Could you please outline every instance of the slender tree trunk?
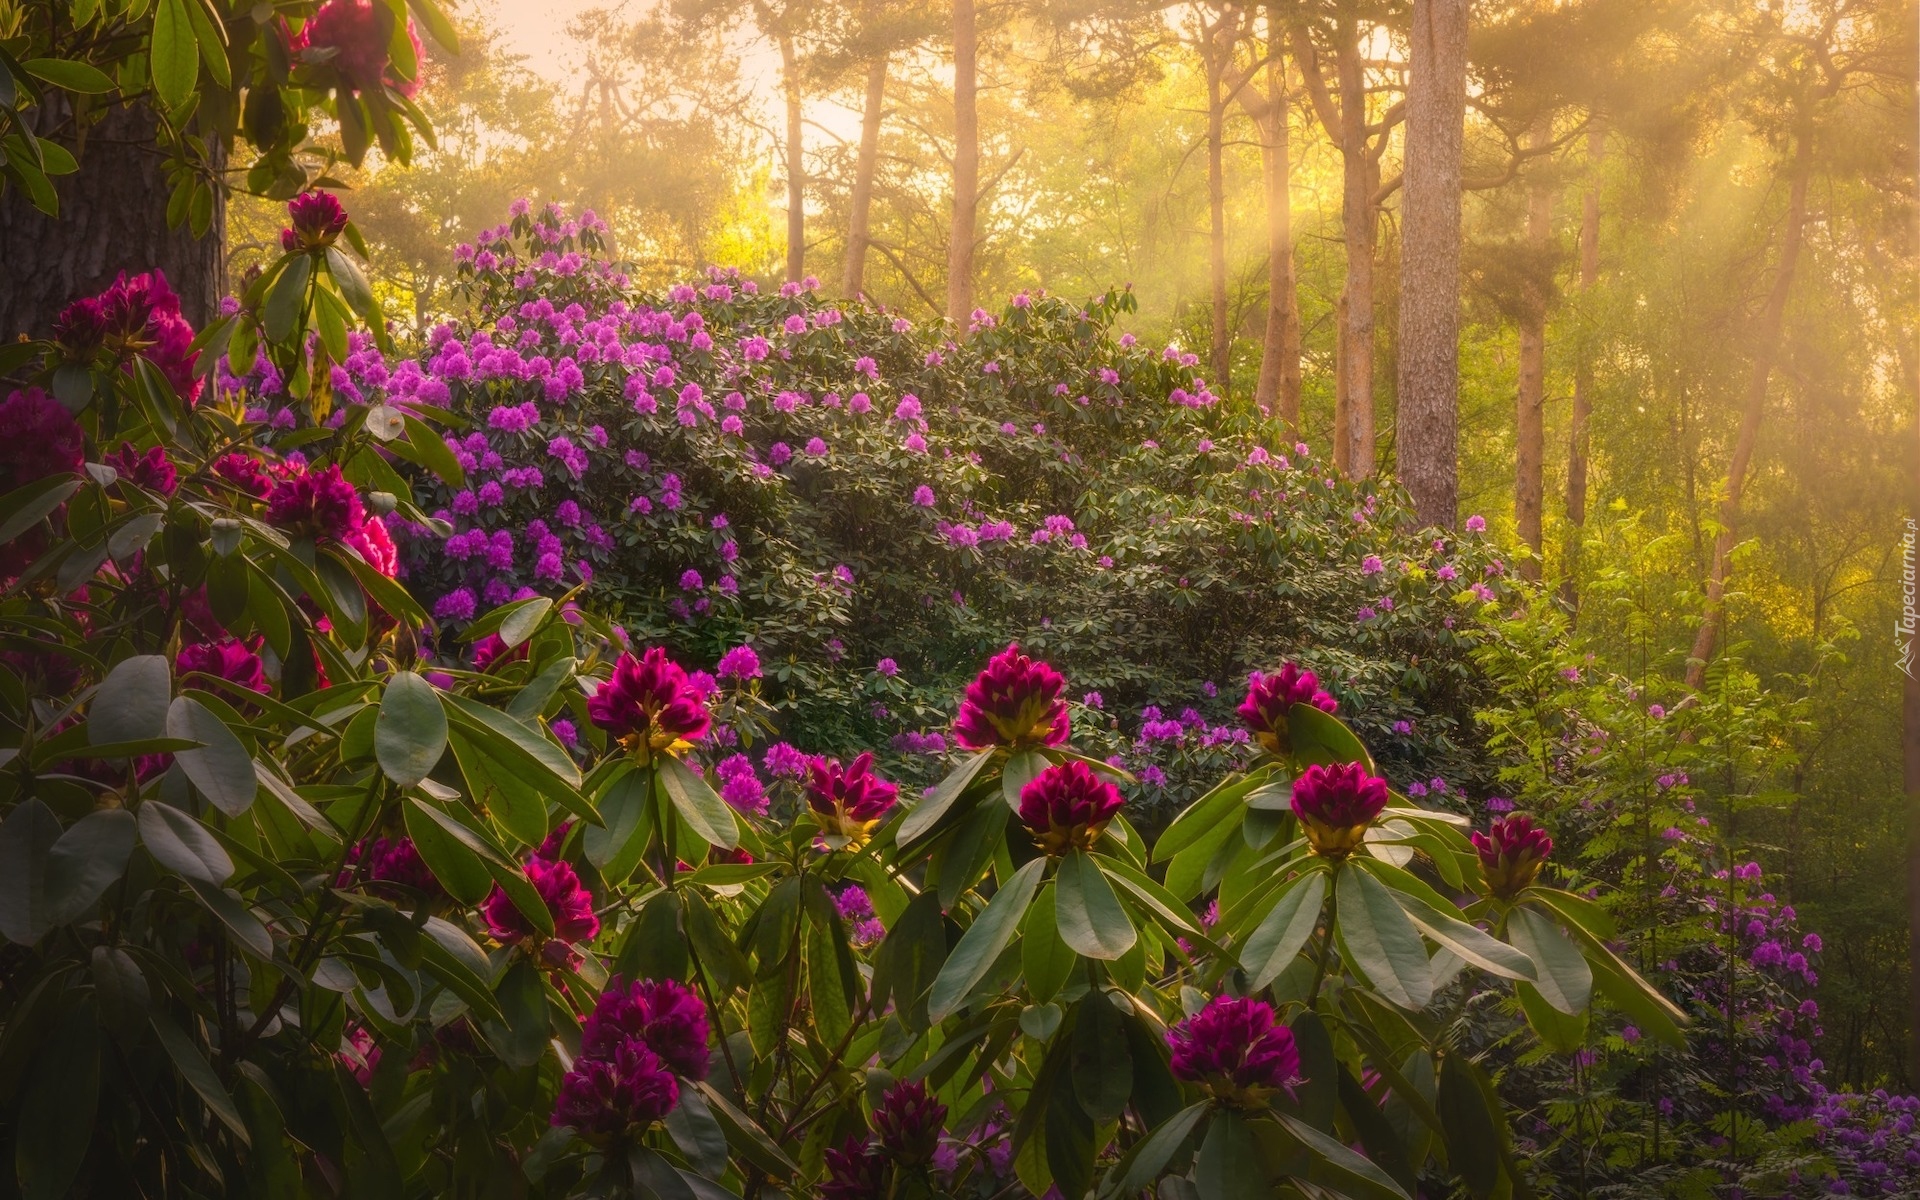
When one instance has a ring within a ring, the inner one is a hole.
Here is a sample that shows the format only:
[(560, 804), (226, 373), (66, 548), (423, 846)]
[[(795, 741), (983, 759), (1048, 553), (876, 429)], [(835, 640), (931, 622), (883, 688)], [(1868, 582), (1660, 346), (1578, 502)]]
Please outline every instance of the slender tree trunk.
[(1415, 0), (1412, 14), (1402, 228), (1397, 441), (1399, 471), (1421, 523), (1450, 529), (1457, 517), (1458, 331), (1462, 169), (1468, 0)]
[(883, 55), (869, 65), (860, 145), (856, 162), (856, 173), (851, 195), (849, 229), (842, 292), (849, 297), (860, 295), (863, 287), (865, 258), (870, 244), (870, 218), (888, 66), (888, 59)]
[(1569, 433), (1566, 511), (1570, 526), (1566, 546), (1566, 566), (1561, 588), (1563, 599), (1577, 616), (1579, 600), (1578, 581), (1588, 504), (1589, 430), (1594, 397), (1593, 294), (1599, 272), (1599, 167), (1605, 152), (1605, 128), (1598, 116), (1591, 119), (1588, 135), (1588, 181), (1583, 191), (1579, 246), (1579, 284), (1581, 299), (1581, 329), (1574, 370), (1572, 406)]
[(1344, 289), (1335, 301), (1335, 386), (1333, 448), (1333, 458), (1336, 471), (1343, 475), (1350, 474), (1351, 454), (1351, 376), (1348, 364), (1353, 352), (1348, 323), (1349, 293)]
[(792, 37), (784, 35), (780, 38), (786, 116), (787, 230), (786, 272), (788, 281), (797, 282), (804, 277), (805, 239), (805, 181), (802, 98), (795, 47)]
[[(1349, 19), (1341, 23), (1337, 65), (1340, 99), (1340, 145), (1343, 161), (1343, 230), (1346, 252), (1346, 274), (1342, 373), (1346, 382), (1345, 459), (1336, 463), (1350, 479), (1371, 476), (1375, 467), (1375, 428), (1373, 382), (1375, 333), (1374, 312), (1374, 257), (1376, 238), (1376, 209), (1373, 198), (1379, 184), (1379, 166), (1368, 150), (1365, 62), (1356, 25)], [(1336, 455), (1339, 459), (1340, 441), (1336, 438)]]
[(1254, 397), (1262, 413), (1279, 419), (1291, 436), (1299, 437), (1301, 367), (1299, 318), (1290, 212), (1290, 181), (1289, 110), (1284, 67), (1276, 44), (1271, 48), (1266, 99), (1258, 105), (1257, 123), (1261, 138), (1263, 176), (1266, 189), (1268, 268), (1268, 303), (1259, 376)]
[(1785, 311), (1802, 245), (1812, 162), (1812, 132), (1805, 125), (1797, 132), (1795, 152), (1790, 171), (1790, 190), (1786, 222), (1774, 280), (1755, 331), (1754, 356), (1720, 514), (1720, 529), (1713, 548), (1702, 623), (1690, 654), (1685, 679), (1688, 688), (1700, 688), (1725, 619), (1724, 596), (1741, 515), (1741, 501), (1765, 405), (1770, 376), (1778, 350)]
[(13, 187), (0, 197), (0, 339), (10, 340), (18, 334), (47, 335), (55, 316), (69, 301), (101, 291), (121, 272), (163, 271), (182, 304), (183, 315), (198, 329), (216, 314), (225, 289), (225, 200), (216, 188), (211, 225), (203, 237), (195, 238), (188, 228), (168, 229), (165, 216), (170, 188), (162, 169), (165, 159), (156, 149), (157, 124), (145, 106), (115, 107), (87, 131), (77, 174), (53, 178), (61, 204), (59, 217), (51, 219), (31, 206), (22, 190)]
[(954, 82), (954, 112), (953, 203), (949, 253), (947, 301), (947, 319), (964, 328), (973, 310), (973, 275), (979, 178), (979, 144), (977, 102), (977, 40), (975, 0), (953, 0)]
[[(1537, 582), (1541, 575), (1543, 544), (1546, 340), (1550, 280), (1529, 280), (1519, 332), (1519, 359), (1517, 377), (1515, 514), (1519, 535), (1534, 553), (1518, 565), (1521, 576)], [(1543, 180), (1535, 180), (1528, 189), (1527, 242), (1537, 267), (1548, 262), (1554, 190)], [(1551, 140), (1550, 122), (1543, 120), (1533, 133), (1533, 145), (1538, 148)]]
[(1225, 223), (1224, 140), (1225, 99), (1221, 81), (1232, 46), (1229, 22), (1234, 19), (1231, 13), (1224, 13), (1216, 26), (1203, 31), (1206, 42), (1204, 59), (1207, 93), (1207, 168), (1209, 215), (1209, 270), (1211, 313), (1209, 368), (1213, 390), (1226, 395), (1230, 386), (1226, 232)]

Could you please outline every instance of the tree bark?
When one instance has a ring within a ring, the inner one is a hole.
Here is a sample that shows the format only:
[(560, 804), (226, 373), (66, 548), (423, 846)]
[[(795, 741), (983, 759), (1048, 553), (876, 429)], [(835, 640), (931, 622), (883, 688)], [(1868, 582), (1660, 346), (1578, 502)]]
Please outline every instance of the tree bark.
[[(1368, 146), (1365, 66), (1357, 26), (1351, 19), (1341, 22), (1337, 66), (1340, 105), (1339, 144), (1343, 161), (1343, 234), (1346, 252), (1346, 271), (1342, 373), (1346, 382), (1345, 459), (1336, 463), (1350, 479), (1372, 475), (1375, 465), (1375, 433), (1373, 380), (1375, 333), (1374, 310), (1374, 258), (1376, 243), (1376, 208), (1373, 197), (1379, 185), (1379, 167)], [(1341, 442), (1336, 438), (1337, 459)]]
[(1284, 67), (1277, 44), (1270, 49), (1267, 96), (1252, 110), (1261, 138), (1262, 167), (1266, 193), (1268, 268), (1268, 302), (1260, 369), (1254, 398), (1262, 413), (1279, 419), (1291, 437), (1299, 437), (1301, 377), (1299, 316), (1291, 231), (1289, 109)]
[(787, 177), (787, 239), (786, 270), (788, 282), (799, 282), (805, 275), (805, 182), (802, 97), (796, 51), (791, 35), (782, 35), (779, 40), (782, 59), (786, 125), (785, 142), (785, 161)]
[(1714, 542), (1702, 622), (1690, 654), (1684, 682), (1691, 689), (1701, 688), (1725, 619), (1724, 597), (1741, 514), (1741, 501), (1763, 414), (1772, 369), (1777, 355), (1783, 321), (1803, 240), (1812, 157), (1812, 131), (1804, 125), (1795, 133), (1795, 151), (1791, 166), (1788, 210), (1774, 280), (1754, 333), (1754, 356), (1721, 508), (1719, 532)]
[(1457, 465), (1459, 272), (1468, 0), (1415, 0), (1412, 15), (1403, 198), (1397, 448), (1400, 476), (1413, 501), (1417, 518), (1422, 524), (1451, 528), (1457, 518), (1458, 492)]
[[(1544, 414), (1546, 359), (1546, 331), (1551, 280), (1529, 279), (1519, 331), (1519, 357), (1517, 379), (1515, 514), (1520, 539), (1534, 552), (1517, 566), (1522, 577), (1537, 582), (1541, 576), (1543, 544), (1544, 475)], [(1527, 242), (1537, 268), (1548, 262), (1554, 190), (1546, 181), (1536, 178), (1528, 187)], [(1543, 120), (1533, 133), (1533, 146), (1538, 147), (1551, 141), (1550, 121)]]
[(55, 178), (61, 215), (51, 218), (34, 209), (18, 187), (0, 198), (0, 339), (21, 334), (46, 335), (61, 308), (73, 300), (102, 291), (119, 274), (160, 269), (181, 300), (183, 315), (198, 329), (216, 314), (225, 289), (225, 199), (216, 187), (211, 225), (203, 237), (195, 238), (188, 228), (169, 229), (165, 217), (170, 190), (157, 144), (158, 127), (148, 108), (137, 105), (114, 108), (88, 130), (77, 174)]
[(954, 150), (952, 180), (953, 202), (948, 264), (947, 317), (963, 329), (973, 310), (973, 273), (979, 181), (979, 146), (977, 100), (977, 32), (974, 0), (953, 0), (954, 70)]
[(1209, 271), (1211, 318), (1209, 365), (1213, 389), (1224, 396), (1228, 392), (1230, 377), (1225, 211), (1224, 152), (1224, 123), (1226, 102), (1221, 81), (1232, 49), (1232, 10), (1225, 10), (1215, 25), (1203, 31), (1204, 49), (1203, 60), (1207, 93), (1207, 120), (1206, 143), (1209, 217)]
[(1588, 505), (1589, 435), (1594, 385), (1591, 305), (1599, 267), (1599, 167), (1605, 152), (1605, 128), (1597, 116), (1591, 119), (1588, 134), (1588, 178), (1582, 199), (1578, 275), (1582, 312), (1582, 329), (1575, 362), (1569, 436), (1566, 511), (1570, 527), (1566, 549), (1567, 563), (1561, 591), (1566, 602), (1577, 614), (1579, 560)]
[(870, 220), (873, 188), (876, 170), (888, 64), (887, 58), (881, 55), (869, 65), (861, 136), (851, 197), (848, 241), (843, 275), (842, 292), (849, 297), (858, 296), (863, 288), (865, 259), (870, 243)]

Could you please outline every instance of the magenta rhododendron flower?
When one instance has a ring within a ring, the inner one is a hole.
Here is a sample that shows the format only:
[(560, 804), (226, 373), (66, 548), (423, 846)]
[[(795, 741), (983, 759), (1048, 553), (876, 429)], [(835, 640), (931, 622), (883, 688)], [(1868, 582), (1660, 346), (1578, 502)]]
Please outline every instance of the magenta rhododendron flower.
[[(395, 838), (377, 837), (355, 844), (350, 856), (350, 864), (357, 864), (365, 881), (371, 884), (391, 884), (436, 898), (446, 895), (440, 885), (420, 856), (411, 838), (403, 836)], [(351, 879), (354, 868), (350, 865), (341, 875), (338, 885), (345, 886)]]
[(183, 647), (176, 659), (176, 672), (182, 675), (192, 672), (198, 672), (226, 680), (259, 693), (269, 693), (270, 687), (264, 676), (262, 662), (257, 653), (239, 641), (230, 640), (222, 642), (206, 642)]
[(291, 228), (282, 232), (282, 241), (284, 249), (322, 249), (333, 244), (348, 223), (348, 216), (337, 197), (328, 192), (315, 190), (301, 193), (287, 204)]
[(267, 500), (266, 520), (269, 524), (293, 534), (321, 540), (342, 540), (359, 529), (366, 519), (360, 498), (352, 483), (344, 479), (337, 464), (321, 470), (293, 467), (287, 476), (275, 484)]
[(905, 1080), (896, 1084), (885, 1093), (873, 1113), (872, 1123), (881, 1152), (898, 1166), (918, 1167), (930, 1161), (938, 1148), (947, 1109), (920, 1080)]
[(529, 655), (530, 643), (524, 641), (510, 649), (497, 633), (490, 633), (475, 643), (472, 653), (474, 671), (486, 672), (496, 662), (524, 661)]
[[(554, 862), (535, 856), (526, 863), (525, 874), (550, 911), (556, 928), (553, 939), (536, 948), (542, 960), (554, 965), (572, 965), (578, 959), (568, 944), (590, 942), (600, 931), (600, 920), (594, 911), (592, 894), (581, 884), (572, 866), (564, 861)], [(516, 944), (538, 938), (536, 931), (497, 883), (482, 905), (482, 914), (493, 937), (504, 944)]]
[(1300, 1080), (1300, 1058), (1292, 1031), (1277, 1023), (1273, 1006), (1259, 999), (1215, 997), (1200, 1012), (1170, 1028), (1166, 1036), (1171, 1050), (1171, 1069), (1177, 1077), (1202, 1085), (1218, 1102), (1238, 1107), (1264, 1107), (1272, 1095), (1285, 1089), (1291, 1096), (1293, 1085)]
[(581, 1057), (562, 1079), (550, 1124), (572, 1128), (591, 1141), (604, 1141), (626, 1133), (630, 1129), (645, 1129), (666, 1116), (678, 1103), (680, 1084), (644, 1043), (636, 1039), (621, 1044), (610, 1058)]
[(378, 516), (367, 516), (358, 527), (350, 531), (342, 540), (344, 544), (356, 550), (366, 562), (382, 575), (392, 579), (398, 572), (398, 556), (397, 549), (383, 520)]
[(1071, 847), (1089, 849), (1124, 802), (1116, 787), (1080, 761), (1073, 761), (1048, 766), (1020, 790), (1019, 815), (1041, 849), (1050, 855), (1060, 855)]
[(721, 678), (730, 678), (742, 681), (761, 677), (762, 671), (759, 658), (751, 646), (743, 644), (728, 650), (720, 658), (716, 667), (716, 674)]
[(848, 1139), (837, 1148), (828, 1148), (822, 1156), (827, 1175), (818, 1188), (819, 1200), (885, 1200), (888, 1189), (887, 1159), (881, 1150), (864, 1138), (856, 1136)]
[(160, 270), (129, 277), (122, 272), (106, 290), (90, 300), (77, 302), (64, 310), (56, 325), (77, 348), (76, 357), (89, 357), (102, 343), (128, 365), (134, 353), (144, 357), (158, 370), (179, 397), (189, 405), (196, 403), (205, 381), (194, 376), (198, 353), (190, 349), (195, 331), (182, 315), (179, 301)]
[(610, 981), (581, 1028), (582, 1057), (610, 1058), (621, 1045), (638, 1038), (676, 1075), (695, 1080), (706, 1079), (709, 1067), (707, 1011), (698, 997), (687, 987), (674, 980), (635, 980), (627, 984), (617, 977)]
[(1070, 735), (1070, 721), (1064, 696), (1065, 680), (1056, 670), (1019, 652), (1018, 644), (1012, 644), (989, 660), (987, 667), (966, 687), (954, 730), (961, 747), (977, 751), (994, 747), (1058, 746), (1064, 743)]
[[(377, 90), (384, 85), (410, 97), (417, 91), (417, 80), (402, 80), (390, 68), (388, 41), (370, 0), (328, 0), (293, 38), (291, 47), (295, 52), (307, 49), (333, 51), (326, 61), (348, 87), (360, 91)], [(421, 44), (410, 19), (406, 28), (418, 61)]]
[(863, 753), (844, 767), (839, 760), (822, 757), (815, 758), (809, 763), (806, 796), (810, 808), (818, 818), (829, 844), (835, 849), (863, 844), (873, 829), (897, 801), (898, 787), (872, 774), (873, 754)]
[(77, 472), (84, 461), (84, 433), (67, 409), (41, 389), (32, 387), (13, 391), (0, 406), (0, 492), (5, 492), (43, 478)]
[(211, 471), (215, 478), (222, 480), (244, 495), (257, 499), (265, 499), (272, 490), (273, 485), (260, 461), (248, 455), (235, 452), (216, 458), (211, 465)]
[(162, 446), (153, 446), (143, 453), (136, 451), (131, 444), (124, 444), (113, 454), (106, 456), (102, 461), (116, 471), (120, 481), (170, 497), (177, 489), (177, 472)]
[(586, 702), (590, 719), (645, 763), (657, 754), (677, 755), (706, 734), (712, 722), (702, 693), (696, 690), (683, 668), (671, 661), (661, 647), (649, 647), (639, 659), (628, 653), (622, 654), (610, 679)]
[(1509, 817), (1493, 820), (1486, 835), (1475, 831), (1470, 837), (1481, 863), (1490, 894), (1502, 899), (1509, 899), (1534, 882), (1553, 849), (1553, 842), (1548, 833), (1525, 813), (1515, 813)]
[(1266, 674), (1256, 671), (1250, 675), (1247, 695), (1236, 711), (1264, 750), (1272, 754), (1285, 755), (1291, 751), (1288, 722), (1289, 713), (1293, 704), (1302, 703), (1331, 714), (1337, 710), (1337, 703), (1331, 695), (1320, 689), (1314, 673), (1302, 670), (1292, 663), (1286, 663), (1277, 672)]
[(1385, 780), (1369, 775), (1361, 763), (1327, 765), (1313, 764), (1295, 781), (1291, 799), (1292, 810), (1302, 825), (1315, 854), (1342, 858), (1360, 844), (1367, 827), (1389, 803), (1389, 789)]

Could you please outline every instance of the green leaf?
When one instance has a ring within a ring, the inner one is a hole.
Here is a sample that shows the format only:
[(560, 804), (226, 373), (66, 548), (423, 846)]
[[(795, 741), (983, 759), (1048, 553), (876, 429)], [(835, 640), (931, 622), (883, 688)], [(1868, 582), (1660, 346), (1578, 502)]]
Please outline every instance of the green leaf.
[(713, 1115), (727, 1132), (728, 1140), (750, 1164), (776, 1178), (796, 1179), (801, 1173), (800, 1169), (757, 1123), (736, 1107), (710, 1083), (702, 1081), (685, 1081), (706, 1100)]
[(421, 931), (427, 935), (418, 942), (422, 957), (422, 965), (484, 1019), (500, 1020), (501, 1014), (486, 983), (491, 973), (491, 966), (484, 952), (462, 928), (440, 917), (429, 917)]
[(1293, 757), (1301, 768), (1314, 764), (1328, 765), (1360, 762), (1370, 775), (1377, 773), (1374, 763), (1364, 744), (1339, 718), (1306, 704), (1294, 703), (1289, 710), (1288, 725)]
[(738, 825), (731, 809), (701, 777), (677, 758), (662, 755), (657, 764), (658, 776), (675, 809), (697, 835), (710, 845), (731, 850), (739, 845)]
[(405, 826), (423, 860), (436, 879), (452, 897), (469, 906), (480, 904), (491, 891), (492, 876), (478, 854), (438, 823), (423, 814), (424, 803), (417, 799), (410, 799), (403, 807)]
[(1484, 931), (1436, 907), (1422, 897), (1395, 890), (1394, 895), (1415, 925), (1428, 937), (1466, 961), (1498, 976), (1518, 980), (1534, 980), (1537, 976), (1536, 963), (1523, 951), (1500, 941)]
[(413, 671), (400, 671), (391, 676), (383, 692), (374, 734), (376, 758), (384, 773), (400, 788), (411, 788), (427, 778), (446, 750), (448, 739), (448, 718), (435, 688)]
[(1662, 993), (1610, 950), (1606, 945), (1578, 925), (1569, 930), (1580, 945), (1592, 971), (1595, 987), (1646, 1032), (1671, 1045), (1684, 1046), (1683, 1028), (1688, 1022), (1687, 1015)]
[(266, 927), (235, 893), (227, 889), (203, 883), (195, 879), (187, 878), (188, 887), (242, 945), (261, 960), (272, 960), (273, 946), (271, 935)]
[(499, 625), (499, 636), (508, 649), (516, 648), (528, 640), (539, 628), (553, 608), (553, 601), (546, 597), (537, 597), (511, 608)]
[(874, 970), (870, 993), (872, 1005), (882, 1010), (890, 999), (908, 1028), (923, 1033), (929, 1024), (926, 1005), (929, 993), (945, 962), (947, 954), (945, 923), (936, 893), (926, 890), (913, 898), (887, 929), (887, 934), (873, 954)]
[(217, 715), (189, 695), (176, 698), (166, 712), (166, 735), (201, 742), (200, 748), (178, 752), (176, 762), (191, 782), (218, 810), (233, 818), (245, 812), (259, 791), (253, 760), (245, 746)]
[(1134, 1085), (1134, 1069), (1121, 1016), (1103, 991), (1089, 991), (1078, 1004), (1069, 1058), (1074, 1093), (1083, 1111), (1095, 1121), (1117, 1120), (1125, 1110)]
[(223, 25), (218, 14), (210, 10), (210, 0), (186, 0), (185, 11), (192, 26), (201, 61), (206, 68), (210, 80), (217, 88), (228, 89), (232, 87), (232, 76), (227, 57), (227, 48)]
[(31, 946), (52, 926), (44, 917), (46, 878), (50, 850), (62, 833), (52, 809), (36, 797), (31, 797), (15, 806), (0, 825), (0, 933), (17, 944)]
[(1143, 1191), (1160, 1176), (1211, 1106), (1203, 1102), (1187, 1107), (1157, 1127), (1122, 1158), (1099, 1192), (1103, 1200), (1134, 1195)]
[(15, 1168), (23, 1200), (65, 1200), (83, 1164), (98, 1121), (100, 1033), (92, 1004), (81, 1002), (66, 1007), (47, 1042), (38, 1049), (24, 1095), (20, 1098), (13, 1132)]
[(111, 78), (96, 68), (84, 62), (49, 58), (26, 59), (22, 65), (29, 74), (70, 92), (91, 95), (111, 93), (117, 89)]
[(49, 928), (67, 924), (86, 916), (105, 891), (124, 874), (136, 837), (136, 823), (132, 814), (122, 809), (94, 810), (66, 830), (53, 844), (47, 854), (44, 879), (44, 908), (39, 915)]
[(229, 855), (209, 830), (191, 815), (157, 798), (149, 798), (140, 804), (136, 812), (141, 842), (162, 866), (182, 876), (217, 886), (225, 883), (234, 873), (234, 865)]
[(1128, 915), (1096, 862), (1085, 852), (1073, 849), (1061, 859), (1056, 880), (1056, 922), (1062, 940), (1077, 953), (1085, 957), (1111, 961), (1119, 958), (1132, 947), (1138, 935)]
[(149, 66), (155, 92), (168, 109), (178, 109), (192, 95), (198, 73), (199, 55), (186, 0), (157, 0), (149, 52)]
[(1249, 990), (1256, 991), (1265, 988), (1291, 963), (1313, 934), (1319, 922), (1327, 891), (1326, 872), (1316, 871), (1287, 885), (1272, 908), (1247, 938), (1239, 954), (1241, 964), (1249, 977)]
[[(285, 343), (292, 337), (306, 310), (308, 289), (311, 279), (312, 259), (304, 253), (288, 255), (268, 291), (263, 314), (263, 331), (268, 341), (276, 344)], [(169, 3), (180, 4), (185, 0), (165, 0)]]
[(896, 836), (897, 844), (905, 846), (929, 833), (960, 797), (995, 752), (990, 749), (977, 752), (948, 775), (927, 796), (912, 807), (900, 824)]
[(1437, 1106), (1442, 1122), (1449, 1163), (1477, 1198), (1490, 1195), (1498, 1182), (1505, 1116), (1490, 1113), (1480, 1090), (1471, 1077), (1472, 1064), (1457, 1052), (1444, 1059), (1440, 1068)]
[(1526, 907), (1517, 907), (1509, 914), (1507, 932), (1515, 947), (1527, 955), (1537, 967), (1536, 989), (1539, 995), (1564, 1015), (1582, 1012), (1589, 1005), (1594, 974), (1580, 951), (1551, 919)]
[(498, 747), (499, 743), (475, 737), (462, 726), (452, 733), (451, 744), (470, 796), (478, 807), (486, 812), (495, 825), (522, 845), (538, 845), (550, 830), (549, 810), (541, 794), (511, 762), (487, 753), (488, 746)]
[(1039, 751), (1032, 749), (1024, 749), (1012, 753), (1002, 768), (1000, 777), (1002, 795), (1009, 808), (1017, 812), (1019, 808), (1021, 791), (1047, 767), (1047, 761)]
[(1097, 852), (1093, 856), (1110, 882), (1116, 884), (1122, 892), (1130, 895), (1139, 907), (1143, 907), (1171, 932), (1212, 945), (1212, 941), (1194, 920), (1191, 914), (1175, 896), (1152, 878), (1129, 863)]
[(1533, 984), (1526, 981), (1517, 981), (1516, 992), (1528, 1024), (1548, 1048), (1560, 1053), (1572, 1053), (1584, 1047), (1589, 1017), (1585, 1011), (1569, 1014), (1561, 1011)]
[(1041, 888), (1030, 906), (1021, 926), (1021, 948), (1023, 971), (1031, 999), (1036, 1003), (1044, 1003), (1052, 999), (1069, 978), (1078, 959), (1062, 940), (1058, 931), (1054, 888)]
[(1431, 968), (1420, 934), (1392, 894), (1366, 871), (1349, 866), (1339, 871), (1336, 887), (1336, 931), (1346, 959), (1377, 991), (1402, 1008), (1418, 1011), (1432, 998)]
[(1197, 1155), (1194, 1171), (1194, 1183), (1202, 1200), (1267, 1200), (1273, 1194), (1264, 1160), (1247, 1118), (1232, 1110), (1221, 1110), (1215, 1114)]
[(1037, 857), (1022, 867), (1004, 884), (978, 916), (949, 955), (932, 989), (928, 1008), (929, 1018), (937, 1023), (958, 1010), (1012, 940), (1039, 885), (1048, 860)]
[(720, 1178), (727, 1170), (727, 1135), (699, 1091), (682, 1087), (678, 1102), (664, 1120), (664, 1127), (675, 1144), (695, 1169), (710, 1178)]
[(420, 24), (428, 30), (430, 36), (449, 53), (458, 54), (460, 44), (455, 28), (434, 0), (408, 0), (409, 5), (419, 20)]
[(502, 1020), (483, 1023), (489, 1041), (507, 1065), (523, 1069), (536, 1065), (544, 1054), (550, 1034), (546, 988), (538, 968), (527, 958), (517, 958), (503, 976), (495, 994)]
[(528, 879), (523, 869), (489, 838), (449, 813), (422, 803), (416, 798), (409, 798), (409, 826), (414, 812), (422, 815), (478, 858), (518, 911), (527, 918), (542, 935), (553, 936), (554, 926), (552, 914)]
[(156, 1009), (151, 1012), (151, 1025), (161, 1044), (177, 1070), (199, 1096), (216, 1118), (229, 1129), (242, 1145), (250, 1144), (250, 1136), (231, 1095), (197, 1045), (173, 1023), (163, 1010)]
[(644, 852), (651, 823), (651, 771), (637, 768), (622, 774), (601, 794), (598, 807), (605, 825), (587, 825), (582, 834), (585, 857), (612, 884), (624, 883), (632, 874)]
[(1156, 842), (1152, 856), (1153, 862), (1165, 861), (1205, 840), (1210, 841), (1227, 836), (1231, 828), (1223, 830), (1222, 826), (1237, 826), (1238, 821), (1233, 819), (1243, 799), (1265, 780), (1265, 773), (1256, 773), (1247, 777), (1225, 781), (1191, 804), (1174, 819)]
[(137, 741), (164, 736), (166, 732), (171, 694), (171, 670), (167, 658), (161, 655), (142, 655), (123, 660), (110, 671), (89, 703), (88, 741), (96, 745)]
[[(430, 471), (450, 487), (465, 487), (464, 470), (441, 436), (416, 417), (406, 413), (404, 418), (408, 433), (404, 445), (411, 450), (416, 462)], [(403, 443), (396, 441), (388, 444), (393, 448), (401, 447)]]
[(83, 480), (70, 476), (61, 475), (47, 477), (17, 488), (0, 498), (0, 513), (6, 514), (0, 522), (0, 544), (11, 542), (53, 512), (82, 486)]
[(1405, 1191), (1380, 1167), (1356, 1153), (1341, 1141), (1292, 1116), (1275, 1111), (1274, 1116), (1284, 1131), (1316, 1159), (1309, 1173), (1313, 1181), (1339, 1188), (1340, 1195), (1359, 1200), (1376, 1197), (1380, 1200), (1410, 1200)]
[(324, 258), (327, 269), (345, 302), (352, 311), (370, 324), (378, 322), (382, 319), (366, 278), (358, 266), (336, 245), (326, 247)]
[(529, 724), (508, 716), (466, 697), (448, 693), (442, 699), (451, 709), (449, 716), (477, 732), (494, 735), (510, 744), (506, 747), (488, 746), (489, 752), (501, 757), (509, 757), (502, 752), (510, 748), (515, 755), (526, 757), (576, 793), (581, 781), (578, 767), (560, 747)]

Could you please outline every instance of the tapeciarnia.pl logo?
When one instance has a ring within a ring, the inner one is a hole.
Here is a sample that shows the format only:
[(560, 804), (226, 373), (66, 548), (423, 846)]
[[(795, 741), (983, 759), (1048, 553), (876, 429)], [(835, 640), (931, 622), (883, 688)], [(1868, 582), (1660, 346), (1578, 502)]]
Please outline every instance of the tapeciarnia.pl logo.
[(1902, 540), (1902, 612), (1895, 629), (1900, 669), (1910, 678), (1914, 678), (1916, 665), (1916, 630), (1920, 625), (1920, 612), (1916, 603), (1916, 520), (1909, 517), (1905, 523), (1905, 533)]

